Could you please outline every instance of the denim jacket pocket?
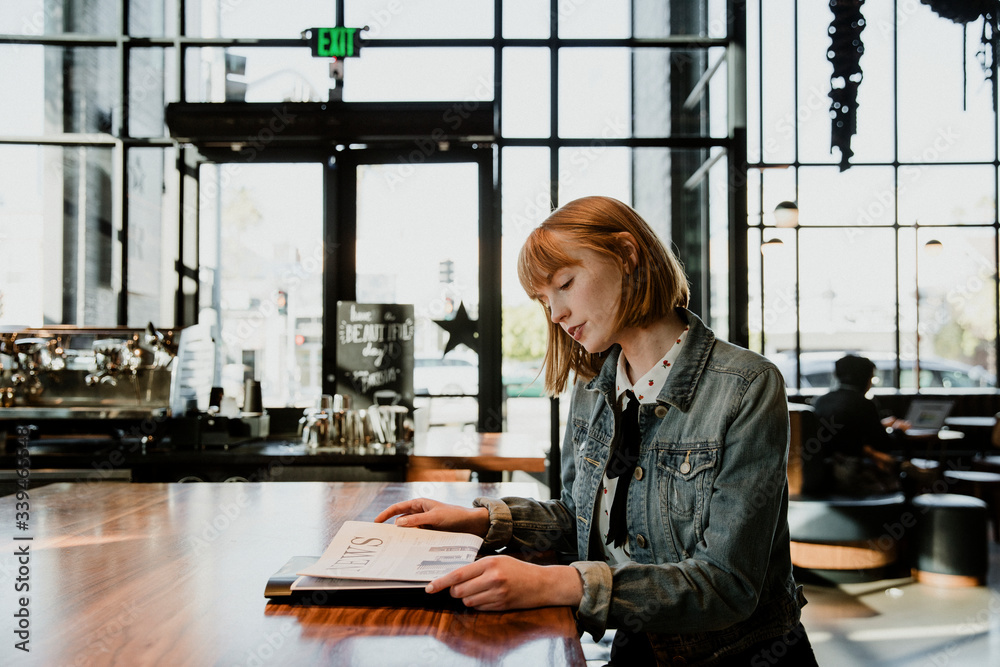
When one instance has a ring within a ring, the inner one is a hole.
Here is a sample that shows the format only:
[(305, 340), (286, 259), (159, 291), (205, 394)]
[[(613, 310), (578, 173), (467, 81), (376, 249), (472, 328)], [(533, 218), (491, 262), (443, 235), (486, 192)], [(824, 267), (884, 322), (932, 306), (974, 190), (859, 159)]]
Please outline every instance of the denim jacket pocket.
[(591, 468), (600, 465), (595, 458), (599, 455), (600, 444), (594, 442), (590, 435), (590, 426), (585, 420), (573, 419), (571, 425), (571, 438), (573, 454), (579, 475), (590, 476), (592, 472)]
[(588, 422), (584, 419), (576, 417), (571, 419), (570, 427), (571, 429), (571, 440), (574, 452), (578, 457), (581, 450), (586, 445), (589, 428)]
[(703, 536), (705, 513), (715, 476), (718, 459), (718, 448), (676, 446), (669, 449), (663, 449), (657, 452), (660, 509), (664, 522), (673, 538), (680, 558), (686, 558)]
[[(586, 420), (575, 418), (570, 422), (572, 451), (576, 471), (576, 475), (573, 487), (573, 494), (577, 509), (578, 530), (582, 538), (590, 533), (590, 515), (602, 476), (608, 447), (599, 437), (594, 437), (595, 432)], [(585, 545), (586, 541), (579, 544)], [(586, 554), (585, 550), (581, 553)]]

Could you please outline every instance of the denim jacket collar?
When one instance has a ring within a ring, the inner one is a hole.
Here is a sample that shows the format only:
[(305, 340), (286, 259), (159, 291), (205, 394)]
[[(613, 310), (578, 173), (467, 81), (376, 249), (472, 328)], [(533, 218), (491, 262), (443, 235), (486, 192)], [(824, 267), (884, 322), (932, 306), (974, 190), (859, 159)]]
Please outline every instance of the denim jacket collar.
[[(685, 412), (689, 410), (700, 379), (715, 341), (715, 335), (695, 314), (684, 308), (677, 308), (678, 314), (690, 327), (682, 350), (672, 369), (671, 373), (657, 398), (658, 404), (669, 404)], [(609, 407), (613, 407), (615, 394), (614, 390), (618, 358), (622, 352), (618, 344), (611, 347), (608, 356), (613, 362), (604, 364), (600, 373), (586, 385), (586, 389), (598, 391), (603, 395)]]

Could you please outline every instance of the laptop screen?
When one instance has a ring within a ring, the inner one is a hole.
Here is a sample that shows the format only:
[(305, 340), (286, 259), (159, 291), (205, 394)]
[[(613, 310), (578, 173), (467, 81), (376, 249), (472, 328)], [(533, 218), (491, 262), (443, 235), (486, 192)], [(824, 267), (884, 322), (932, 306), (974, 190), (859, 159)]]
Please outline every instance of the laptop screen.
[(950, 413), (954, 403), (953, 401), (945, 400), (914, 399), (910, 405), (905, 418), (910, 424), (912, 429), (925, 429), (936, 430), (941, 428)]

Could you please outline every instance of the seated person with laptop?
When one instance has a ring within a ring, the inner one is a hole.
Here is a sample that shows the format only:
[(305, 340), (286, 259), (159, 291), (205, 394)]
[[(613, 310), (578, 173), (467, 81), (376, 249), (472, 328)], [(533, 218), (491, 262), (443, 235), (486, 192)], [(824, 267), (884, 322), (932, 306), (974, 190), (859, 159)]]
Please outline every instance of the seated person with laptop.
[(893, 437), (888, 431), (905, 432), (911, 424), (892, 416), (880, 419), (878, 405), (865, 395), (871, 388), (875, 365), (867, 358), (849, 354), (835, 362), (835, 385), (830, 392), (815, 399), (812, 404), (821, 425), (828, 435), (823, 452), (830, 493), (854, 496), (896, 492), (900, 487), (896, 461), (888, 452), (892, 447)]

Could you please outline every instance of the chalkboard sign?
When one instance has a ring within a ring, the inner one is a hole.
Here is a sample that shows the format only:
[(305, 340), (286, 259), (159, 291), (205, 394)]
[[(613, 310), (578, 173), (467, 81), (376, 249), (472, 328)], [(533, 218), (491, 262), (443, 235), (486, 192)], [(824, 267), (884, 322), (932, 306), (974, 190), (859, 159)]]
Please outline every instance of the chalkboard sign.
[(385, 404), (393, 402), (413, 408), (414, 309), (412, 304), (363, 304), (351, 301), (338, 301), (337, 308), (338, 333), (336, 354), (337, 370), (337, 392), (351, 397), (352, 407), (364, 408), (376, 403)]

